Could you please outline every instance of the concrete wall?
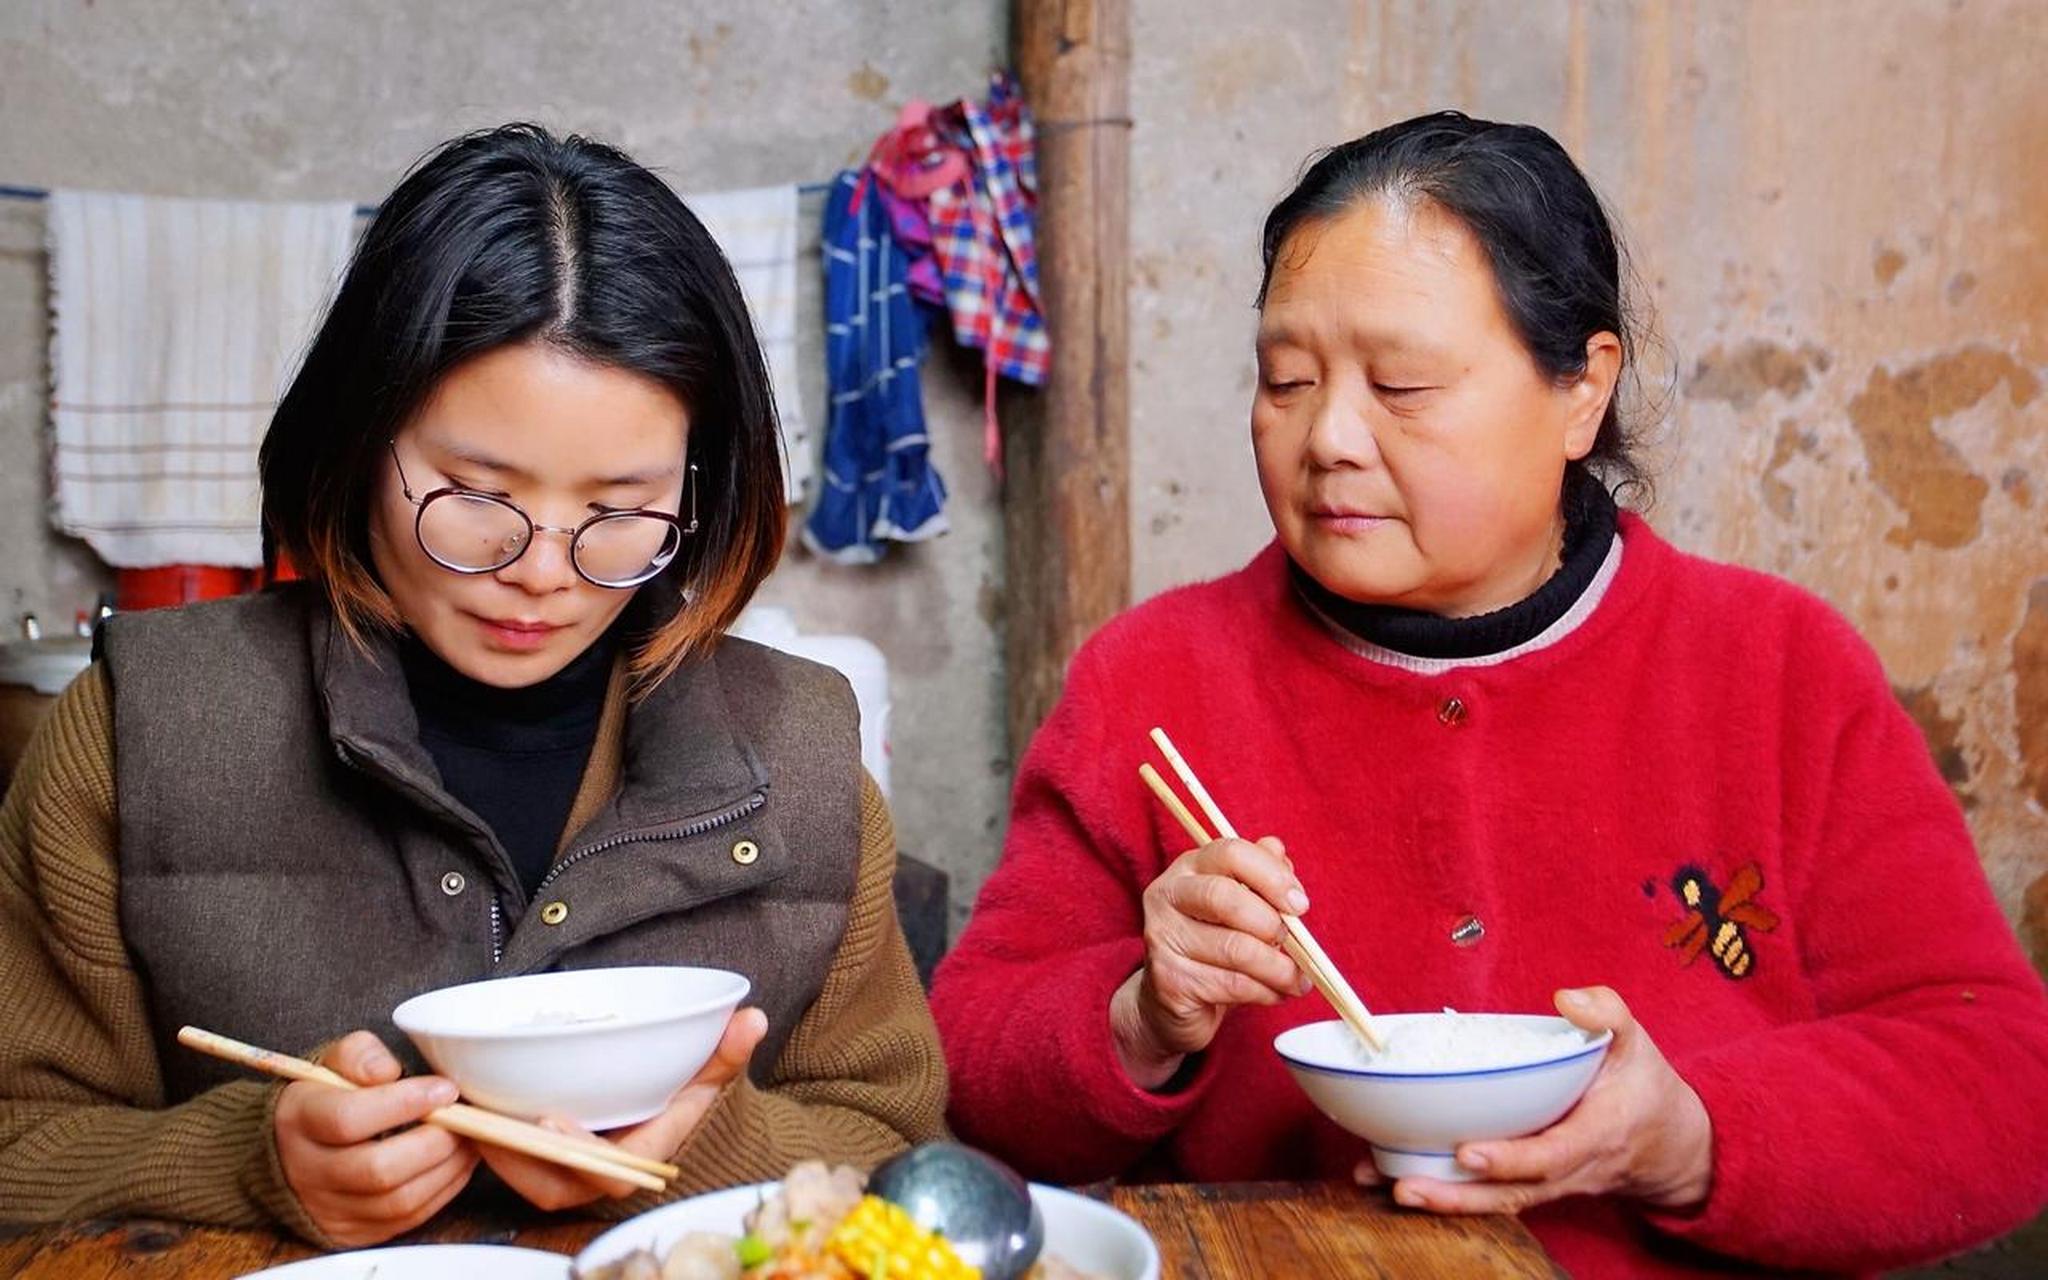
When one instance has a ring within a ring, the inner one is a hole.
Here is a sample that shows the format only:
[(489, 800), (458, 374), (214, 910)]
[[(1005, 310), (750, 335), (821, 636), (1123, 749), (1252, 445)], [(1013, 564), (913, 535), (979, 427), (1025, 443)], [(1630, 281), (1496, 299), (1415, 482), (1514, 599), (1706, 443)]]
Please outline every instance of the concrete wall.
[[(930, 5), (910, 0), (823, 0), (802, 4), (731, 4), (710, 0), (441, 0), (416, 6), (352, 0), (307, 4), (254, 0), (11, 0), (0, 15), (0, 182), (228, 198), (378, 199), (422, 150), (463, 129), (524, 117), (613, 140), (687, 191), (820, 180), (863, 155), (903, 97), (978, 94), (1008, 45), (1005, 0)], [(793, 553), (763, 596), (794, 609), (804, 630), (860, 633), (885, 649), (894, 674), (894, 786), (903, 848), (954, 873), (957, 914), (991, 861), (1008, 790), (999, 640), (991, 621), (1003, 563), (994, 487), (980, 461), (979, 376), (942, 353), (925, 373), (938, 460), (953, 490), (953, 534), (870, 571), (834, 569)], [(46, 517), (46, 309), (41, 207), (0, 200), (0, 620), (10, 630), (22, 610), (66, 621), (104, 584), (103, 571), (81, 545), (51, 535)], [(806, 325), (807, 409), (822, 428), (821, 334)], [(809, 315), (817, 315), (815, 274), (805, 272)]]
[[(1666, 401), (1656, 523), (1686, 547), (1789, 575), (1834, 600), (1876, 644), (1969, 813), (1995, 887), (2040, 960), (2048, 955), (2048, 321), (2048, 179), (2036, 157), (2048, 120), (2048, 8), (2020, 0), (1804, 0), (1788, 4), (1661, 0), (1269, 0), (1253, 13), (1227, 0), (1135, 0), (1133, 76), (1133, 527), (1137, 594), (1233, 568), (1269, 535), (1246, 440), (1257, 223), (1312, 149), (1419, 110), (1447, 105), (1550, 127), (1584, 162), (1620, 217), (1665, 342), (1648, 371)], [(815, 179), (859, 155), (903, 96), (971, 93), (1007, 45), (1007, 4), (861, 0), (743, 6), (700, 0), (453, 0), (410, 10), (359, 0), (315, 6), (244, 0), (20, 0), (0, 9), (0, 181), (202, 195), (374, 199), (425, 146), (462, 128), (522, 115), (616, 139), (687, 189)], [(942, 348), (925, 381), (957, 532), (866, 574), (825, 569), (794, 555), (765, 592), (815, 629), (853, 631), (883, 645), (896, 673), (896, 788), (905, 848), (954, 872), (956, 916), (995, 855), (1010, 764), (1002, 734), (999, 523), (978, 457), (977, 379)], [(91, 556), (45, 531), (43, 258), (39, 209), (0, 201), (0, 622), (26, 609), (66, 619), (102, 582)], [(815, 356), (805, 359), (813, 418), (821, 399)]]
[(2048, 7), (2022, 0), (1733, 1), (1273, 0), (1259, 7), (1260, 39), (1247, 39), (1241, 7), (1221, 0), (1137, 0), (1134, 39), (1134, 562), (1139, 594), (1235, 567), (1271, 534), (1253, 477), (1247, 434), (1258, 223), (1312, 150), (1429, 108), (1451, 107), (1547, 127), (1582, 161), (1620, 219), (1664, 342), (1647, 372), (1670, 411), (1656, 435), (1661, 477), (1653, 521), (1686, 548), (1789, 576), (1829, 598), (1872, 640), (1966, 810), (1995, 890), (2038, 960), (2048, 967), (2048, 255), (2048, 78)]

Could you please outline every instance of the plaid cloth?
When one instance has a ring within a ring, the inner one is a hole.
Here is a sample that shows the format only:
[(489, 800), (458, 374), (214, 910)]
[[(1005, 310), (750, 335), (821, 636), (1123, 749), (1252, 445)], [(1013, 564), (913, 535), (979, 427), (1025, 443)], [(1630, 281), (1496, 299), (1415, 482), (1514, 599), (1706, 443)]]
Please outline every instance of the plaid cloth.
[(932, 232), (921, 202), (899, 196), (884, 183), (878, 182), (869, 188), (881, 202), (889, 223), (891, 237), (908, 260), (906, 280), (912, 298), (936, 308), (946, 307), (946, 294), (933, 251)]
[(868, 172), (848, 170), (836, 177), (825, 208), (822, 242), (825, 274), (826, 346), (829, 411), (824, 453), (824, 483), (801, 536), (816, 553), (842, 563), (863, 564), (880, 560), (886, 541), (919, 541), (946, 532), (944, 481), (930, 461), (919, 374), (928, 321), (907, 287), (910, 259), (889, 232), (889, 215)]
[(1036, 187), (1034, 137), (1030, 113), (1016, 84), (1004, 73), (993, 76), (986, 105), (963, 100), (932, 114), (933, 129), (943, 145), (962, 149), (971, 161), (971, 176), (955, 185), (933, 191), (928, 199), (933, 251), (941, 268), (956, 341), (985, 352), (985, 450), (990, 466), (1000, 466), (1000, 434), (995, 412), (995, 381), (998, 375), (1033, 386), (1044, 383), (1051, 354), (1040, 306), (1034, 234)]

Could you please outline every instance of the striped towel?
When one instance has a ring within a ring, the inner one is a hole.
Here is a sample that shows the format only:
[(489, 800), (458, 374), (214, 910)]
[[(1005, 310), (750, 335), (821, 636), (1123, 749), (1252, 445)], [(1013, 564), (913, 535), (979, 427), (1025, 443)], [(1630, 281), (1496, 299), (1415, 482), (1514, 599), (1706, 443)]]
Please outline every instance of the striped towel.
[(730, 259), (748, 303), (757, 335), (766, 356), (781, 424), (788, 498), (793, 503), (799, 501), (813, 470), (810, 434), (799, 393), (797, 354), (797, 250), (799, 223), (797, 186), (781, 186), (684, 195), (683, 199)]
[(886, 211), (870, 174), (849, 170), (838, 174), (827, 199), (822, 236), (825, 273), (826, 353), (830, 407), (824, 454), (824, 482), (801, 537), (820, 556), (846, 565), (878, 562), (889, 541), (922, 541), (947, 532), (945, 483), (930, 458), (919, 367), (926, 348), (927, 319), (908, 289), (909, 258), (891, 235)]
[(274, 406), (310, 336), (351, 249), (353, 205), (220, 202), (61, 191), (48, 200), (47, 227), (51, 274), (55, 519), (60, 530), (84, 538), (108, 564), (123, 569), (182, 563), (252, 568), (261, 564), (256, 451)]

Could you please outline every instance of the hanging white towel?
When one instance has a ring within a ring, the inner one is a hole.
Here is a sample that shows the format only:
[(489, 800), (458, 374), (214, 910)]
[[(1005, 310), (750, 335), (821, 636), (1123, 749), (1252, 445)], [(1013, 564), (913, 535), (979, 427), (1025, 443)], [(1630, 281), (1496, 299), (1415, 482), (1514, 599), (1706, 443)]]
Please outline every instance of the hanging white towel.
[(810, 433), (799, 393), (797, 357), (797, 290), (798, 190), (793, 184), (783, 186), (688, 194), (682, 197), (730, 259), (749, 305), (757, 335), (766, 356), (782, 430), (788, 498), (798, 503), (813, 471)]
[(55, 519), (60, 530), (84, 538), (108, 564), (122, 569), (184, 563), (250, 568), (261, 564), (256, 450), (275, 405), (316, 325), (351, 248), (354, 213), (350, 203), (292, 204), (208, 201), (57, 191), (46, 210), (51, 272)]

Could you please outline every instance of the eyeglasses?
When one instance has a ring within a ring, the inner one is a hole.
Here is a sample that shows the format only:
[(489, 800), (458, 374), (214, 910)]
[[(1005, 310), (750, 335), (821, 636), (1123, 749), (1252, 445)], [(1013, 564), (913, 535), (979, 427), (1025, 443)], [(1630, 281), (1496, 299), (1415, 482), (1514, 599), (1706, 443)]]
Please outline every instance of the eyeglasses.
[(410, 486), (393, 440), (389, 446), (405, 498), (416, 507), (415, 532), (422, 551), (440, 567), (469, 576), (500, 571), (520, 559), (540, 531), (570, 537), (570, 563), (581, 578), (601, 588), (626, 589), (649, 581), (669, 565), (680, 550), (683, 538), (698, 531), (696, 464), (687, 466), (687, 524), (680, 515), (641, 509), (600, 512), (572, 528), (537, 524), (523, 509), (506, 498), (458, 487), (442, 487), (416, 497)]

